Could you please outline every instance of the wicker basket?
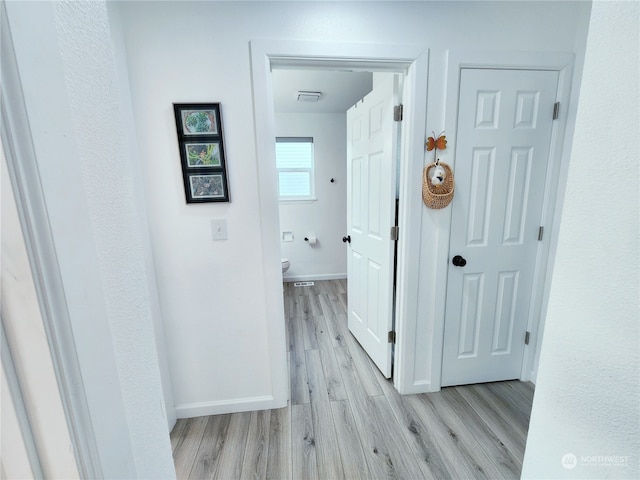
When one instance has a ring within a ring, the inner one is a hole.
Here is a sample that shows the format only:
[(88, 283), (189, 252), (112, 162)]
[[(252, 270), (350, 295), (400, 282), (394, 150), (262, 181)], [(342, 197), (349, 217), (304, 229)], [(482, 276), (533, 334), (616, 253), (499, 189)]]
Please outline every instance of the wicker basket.
[(446, 177), (442, 185), (433, 185), (430, 180), (429, 175), (429, 170), (437, 165), (434, 162), (425, 167), (423, 171), (423, 183), (422, 192), (423, 200), (426, 206), (432, 209), (441, 209), (449, 205), (449, 204), (453, 198), (455, 185), (453, 172), (447, 163), (439, 162), (439, 165), (445, 169)]

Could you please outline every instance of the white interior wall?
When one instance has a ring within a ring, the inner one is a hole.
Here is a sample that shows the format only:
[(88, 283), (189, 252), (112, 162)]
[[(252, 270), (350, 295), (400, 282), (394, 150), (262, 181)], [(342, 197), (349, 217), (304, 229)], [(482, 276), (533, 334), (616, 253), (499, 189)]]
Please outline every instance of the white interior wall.
[[(594, 2), (592, 9), (571, 162), (569, 169), (540, 363), (522, 475), (530, 479), (591, 478), (640, 478), (640, 426), (639, 291), (640, 252), (639, 243), (639, 191), (640, 149), (638, 143), (640, 106), (639, 43), (640, 8), (636, 2)], [(606, 136), (606, 142), (593, 141)]]
[[(172, 384), (167, 353), (163, 319), (158, 293), (154, 260), (152, 255), (151, 242), (148, 226), (148, 211), (154, 207), (146, 202), (146, 193), (144, 185), (140, 184), (140, 188), (135, 188), (133, 192), (135, 198), (140, 227), (140, 241), (142, 245), (142, 261), (146, 276), (149, 280), (146, 284), (148, 295), (150, 313), (153, 323), (153, 329), (162, 383), (163, 397), (169, 431), (173, 428), (176, 421), (176, 415)], [(115, 53), (116, 75), (122, 108), (122, 122), (124, 129), (131, 133), (126, 138), (128, 151), (134, 159), (140, 156), (139, 146), (135, 135), (136, 127), (134, 123), (129, 86), (125, 52), (119, 16), (111, 13), (113, 2), (107, 2), (110, 28), (112, 32), (113, 46)], [(139, 179), (143, 177), (141, 162), (131, 162), (130, 168), (133, 170), (135, 178)]]
[[(311, 114), (277, 113), (275, 117), (276, 135), (286, 137), (314, 137), (314, 153), (315, 201), (293, 202), (281, 202), (279, 206), (281, 233), (287, 231), (293, 233), (294, 238), (292, 242), (281, 242), (282, 257), (290, 259), (291, 267), (284, 275), (284, 280), (316, 280), (338, 278), (346, 278), (347, 266), (346, 267), (347, 251), (341, 237), (346, 234), (346, 117), (345, 113), (321, 114)], [(318, 240), (316, 245), (311, 246), (303, 239), (311, 235), (316, 236)]]
[[(259, 217), (255, 132), (253, 124), (249, 40), (262, 38), (335, 42), (338, 55), (341, 42), (404, 44), (421, 45), (430, 52), (427, 131), (443, 129), (445, 113), (447, 50), (575, 52), (579, 57), (584, 46), (581, 27), (590, 5), (585, 2), (375, 2), (365, 5), (360, 2), (237, 3), (233, 2), (122, 2), (117, 5), (122, 21), (133, 104), (150, 214), (150, 227), (176, 402), (184, 415), (225, 410), (243, 404), (245, 409), (267, 405), (269, 397), (281, 394), (272, 390), (268, 359), (276, 358), (276, 365), (286, 365), (285, 355), (268, 342), (266, 305), (278, 300), (265, 295), (264, 269), (279, 268), (278, 243), (263, 257), (259, 222), (277, 220)], [(171, 102), (221, 101), (232, 200), (231, 204), (185, 205)], [(432, 377), (433, 311), (435, 280), (430, 255), (439, 246), (435, 228), (442, 213), (423, 209), (419, 262), (418, 328), (414, 334), (416, 355), (411, 370), (414, 383), (426, 386)], [(226, 217), (230, 238), (225, 242), (211, 242), (210, 218)], [(388, 25), (402, 25), (402, 29), (389, 29)]]
[[(65, 4), (6, 2), (15, 29), (16, 50), (54, 236), (89, 403), (100, 408), (92, 413), (106, 477), (171, 477), (171, 454), (165, 429), (158, 357), (154, 356), (148, 293), (149, 276), (138, 260), (144, 257), (134, 186), (145, 184), (151, 236), (177, 403), (231, 409), (236, 405), (253, 406), (274, 397), (268, 368), (270, 357), (286, 366), (285, 354), (266, 342), (266, 307), (278, 299), (265, 298), (263, 266), (278, 268), (277, 248), (263, 259), (259, 231), (254, 133), (248, 41), (257, 38), (333, 41), (339, 54), (341, 42), (415, 44), (431, 49), (427, 130), (437, 130), (444, 123), (447, 50), (582, 52), (581, 17), (590, 8), (586, 2), (377, 2), (364, 6), (361, 2), (275, 4), (264, 2), (117, 2), (114, 8), (121, 16), (138, 141), (141, 170), (128, 167), (135, 158), (119, 141), (132, 132), (123, 132), (122, 101), (115, 66), (103, 3), (70, 2)], [(171, 101), (222, 101), (233, 203), (224, 205), (184, 206)], [(415, 379), (429, 381), (430, 326), (433, 322), (428, 307), (420, 310)], [(213, 217), (227, 217), (230, 240), (211, 244), (209, 219)], [(421, 235), (420, 269), (427, 276), (424, 259), (434, 248), (435, 236), (428, 227)], [(421, 275), (419, 293), (429, 293), (433, 280)]]
[[(48, 223), (54, 241), (63, 291), (53, 293), (65, 297), (101, 467), (103, 478), (171, 478), (175, 476), (167, 425), (160, 370), (154, 335), (149, 283), (144, 259), (149, 255), (144, 249), (147, 228), (141, 220), (136, 189), (141, 179), (131, 161), (115, 65), (115, 57), (105, 2), (9, 2), (6, 7), (22, 89), (6, 93), (14, 100), (23, 94), (29, 126), (15, 133), (21, 152), (25, 144), (33, 147), (40, 179), (24, 179), (42, 190), (47, 205)], [(17, 162), (32, 160), (18, 157)]]

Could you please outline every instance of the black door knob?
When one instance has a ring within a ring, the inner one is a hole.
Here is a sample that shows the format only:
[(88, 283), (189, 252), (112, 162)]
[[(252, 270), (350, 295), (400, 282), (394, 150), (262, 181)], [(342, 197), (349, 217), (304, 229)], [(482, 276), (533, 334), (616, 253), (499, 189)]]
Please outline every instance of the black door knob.
[(454, 266), (463, 267), (467, 264), (466, 259), (459, 255), (453, 256), (452, 263)]
[(343, 236), (342, 241), (345, 243), (351, 243), (351, 239), (350, 235), (348, 235), (344, 237)]

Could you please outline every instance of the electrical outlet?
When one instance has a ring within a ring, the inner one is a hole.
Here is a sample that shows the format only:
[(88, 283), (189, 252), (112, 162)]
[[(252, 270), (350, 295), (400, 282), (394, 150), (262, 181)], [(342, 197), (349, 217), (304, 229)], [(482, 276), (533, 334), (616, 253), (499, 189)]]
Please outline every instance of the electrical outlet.
[(212, 237), (214, 241), (227, 240), (227, 228), (226, 219), (212, 219)]

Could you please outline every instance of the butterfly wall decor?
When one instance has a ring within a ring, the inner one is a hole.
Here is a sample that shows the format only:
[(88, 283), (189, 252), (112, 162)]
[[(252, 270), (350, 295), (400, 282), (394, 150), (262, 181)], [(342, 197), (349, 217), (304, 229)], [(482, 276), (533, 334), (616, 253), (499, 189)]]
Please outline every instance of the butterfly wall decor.
[(438, 150), (442, 150), (446, 149), (447, 140), (443, 130), (436, 138), (435, 132), (432, 132), (433, 136), (428, 138), (426, 144), (426, 150), (431, 151), (435, 149)]

